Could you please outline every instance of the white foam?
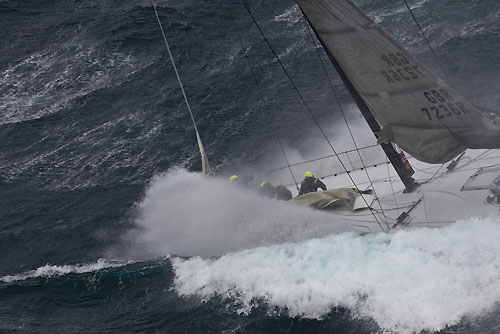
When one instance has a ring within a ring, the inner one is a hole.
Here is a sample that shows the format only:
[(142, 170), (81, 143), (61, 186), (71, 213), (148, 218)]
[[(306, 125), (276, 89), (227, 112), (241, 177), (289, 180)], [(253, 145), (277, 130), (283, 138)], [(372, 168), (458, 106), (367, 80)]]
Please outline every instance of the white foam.
[(99, 259), (94, 263), (87, 264), (65, 265), (60, 266), (49, 264), (27, 272), (15, 275), (11, 275), (0, 277), (0, 282), (10, 283), (12, 282), (21, 281), (32, 278), (45, 277), (56, 277), (74, 273), (78, 274), (99, 271), (108, 268), (113, 268), (123, 266), (132, 262), (111, 261), (104, 259)]
[(179, 258), (172, 260), (175, 273), (175, 288), (180, 296), (198, 296), (205, 300), (217, 295), (233, 300), (239, 307), (239, 312), (248, 313), (258, 301), (264, 301), (271, 306), (287, 309), (291, 316), (321, 319), (335, 307), (348, 308), (354, 317), (374, 319), (383, 330), (400, 333), (415, 333), (423, 330), (436, 331), (458, 323), (465, 317), (477, 317), (495, 308), (500, 300), (500, 218), (492, 217), (488, 219), (462, 221), (441, 229), (423, 229), (385, 234), (368, 234), (363, 236), (351, 233), (306, 241), (244, 251), (225, 255), (217, 259), (205, 259), (198, 257), (185, 260)]
[(0, 92), (3, 96), (0, 106), (2, 110), (0, 117), (0, 125), (36, 119), (55, 113), (63, 109), (73, 101), (100, 89), (121, 83), (142, 67), (140, 61), (129, 55), (116, 52), (104, 55), (98, 46), (86, 47), (69, 42), (62, 45), (50, 46), (46, 49), (32, 54), (0, 72)]
[(294, 24), (299, 22), (304, 19), (303, 18), (302, 14), (298, 5), (294, 5), (290, 7), (287, 7), (283, 13), (279, 15), (275, 16), (274, 21), (277, 22), (285, 22), (289, 24)]
[(187, 256), (199, 255), (204, 256), (220, 255), (228, 252), (293, 241), (353, 230), (350, 225), (334, 223), (330, 214), (292, 205), (289, 203), (260, 197), (255, 192), (243, 189), (223, 178), (208, 178), (196, 173), (190, 173), (185, 170), (178, 169), (159, 176), (152, 180), (143, 200), (139, 205), (139, 213), (136, 223), (138, 228), (125, 238), (129, 240), (132, 254), (143, 256), (160, 256), (168, 254)]

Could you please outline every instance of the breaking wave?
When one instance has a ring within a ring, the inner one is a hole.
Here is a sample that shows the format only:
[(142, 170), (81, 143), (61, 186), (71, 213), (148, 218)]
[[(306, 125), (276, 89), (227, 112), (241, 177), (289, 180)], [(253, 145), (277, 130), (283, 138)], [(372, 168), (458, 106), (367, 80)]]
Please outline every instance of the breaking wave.
[(64, 265), (59, 266), (47, 264), (34, 270), (19, 274), (0, 277), (0, 282), (9, 283), (35, 278), (39, 278), (41, 277), (48, 278), (61, 276), (69, 274), (79, 274), (99, 271), (108, 268), (114, 268), (123, 266), (132, 263), (130, 262), (114, 261), (103, 259), (99, 259), (94, 263), (86, 264)]
[(349, 233), (322, 238), (231, 253), (216, 259), (205, 259), (198, 257), (187, 259), (173, 259), (173, 267), (176, 275), (175, 288), (178, 294), (184, 296), (197, 296), (206, 301), (215, 296), (220, 296), (236, 304), (239, 312), (247, 314), (261, 302), (286, 311), (290, 316), (321, 319), (338, 307), (349, 309), (354, 318), (373, 318), (383, 330), (399, 333), (417, 333), (421, 331), (438, 331), (448, 326), (457, 324), (464, 318), (480, 316), (495, 309), (500, 301), (500, 260), (497, 255), (500, 251), (500, 217), (491, 217), (487, 219), (461, 221), (442, 229), (423, 229), (364, 235)]

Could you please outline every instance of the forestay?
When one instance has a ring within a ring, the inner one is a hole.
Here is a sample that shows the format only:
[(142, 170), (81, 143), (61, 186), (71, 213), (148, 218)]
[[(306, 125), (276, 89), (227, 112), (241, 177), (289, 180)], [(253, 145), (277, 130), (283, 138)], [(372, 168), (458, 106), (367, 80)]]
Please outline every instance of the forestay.
[(395, 142), (404, 150), (419, 160), (430, 163), (442, 163), (450, 160), (467, 148), (500, 148), (500, 118), (498, 113), (476, 108), (441, 79), (435, 75), (405, 50), (349, 0), (296, 0), (332, 61), (342, 72), (376, 119), (382, 128), (378, 142)]
[(208, 159), (198, 129), (195, 119), (193, 114), (186, 94), (172, 54), (166, 35), (164, 30), (154, 1), (150, 0), (150, 3), (155, 13), (159, 27), (161, 31), (165, 44), (167, 50), (175, 73), (178, 81), (179, 88), (180, 88), (186, 104), (186, 106), (193, 124), (201, 156), (202, 162), (202, 175), (211, 175), (213, 174), (210, 167)]
[(197, 129), (198, 128), (195, 128), (196, 131), (196, 135), (199, 148), (201, 154), (202, 162), (202, 174), (205, 175), (212, 175), (213, 173), (210, 167), (208, 157), (205, 152), (205, 151), (201, 138)]

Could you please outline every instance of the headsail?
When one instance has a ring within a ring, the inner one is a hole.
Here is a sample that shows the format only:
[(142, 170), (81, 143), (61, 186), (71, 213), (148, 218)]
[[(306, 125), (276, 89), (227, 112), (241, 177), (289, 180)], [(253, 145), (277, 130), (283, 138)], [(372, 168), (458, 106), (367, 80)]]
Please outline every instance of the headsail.
[(404, 150), (419, 160), (430, 163), (442, 163), (450, 160), (467, 148), (500, 148), (500, 115), (474, 106), (441, 79), (434, 74), (405, 50), (349, 0), (296, 0), (329, 56), (337, 67), (342, 71), (351, 86), (356, 92), (382, 127), (379, 142), (395, 142)]

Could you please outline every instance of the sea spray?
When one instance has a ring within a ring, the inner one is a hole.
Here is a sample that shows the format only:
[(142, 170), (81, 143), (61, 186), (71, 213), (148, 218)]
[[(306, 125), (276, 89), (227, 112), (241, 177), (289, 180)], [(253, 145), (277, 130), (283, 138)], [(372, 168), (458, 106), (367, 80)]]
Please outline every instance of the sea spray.
[(231, 183), (226, 178), (210, 178), (181, 169), (174, 169), (153, 179), (142, 201), (138, 206), (137, 228), (125, 236), (132, 256), (159, 256), (170, 254), (185, 256), (217, 256), (228, 252), (295, 241), (354, 230), (351, 226), (335, 222), (330, 214), (296, 206), (289, 203), (260, 197), (256, 192)]

